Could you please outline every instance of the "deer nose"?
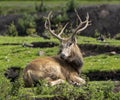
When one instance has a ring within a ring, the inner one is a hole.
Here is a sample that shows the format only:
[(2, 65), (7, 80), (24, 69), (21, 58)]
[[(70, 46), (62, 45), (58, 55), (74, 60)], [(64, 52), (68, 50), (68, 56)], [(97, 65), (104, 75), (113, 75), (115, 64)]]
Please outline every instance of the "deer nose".
[(61, 54), (60, 57), (62, 59), (64, 59), (65, 58), (65, 54)]

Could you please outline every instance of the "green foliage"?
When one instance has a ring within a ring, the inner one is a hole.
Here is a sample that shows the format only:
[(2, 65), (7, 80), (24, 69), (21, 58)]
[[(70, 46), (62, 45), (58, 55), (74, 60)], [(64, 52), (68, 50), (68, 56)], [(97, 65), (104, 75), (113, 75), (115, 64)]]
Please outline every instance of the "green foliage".
[(37, 12), (45, 12), (47, 9), (45, 5), (44, 4), (44, 0), (41, 0), (41, 3), (39, 4), (35, 4), (35, 8)]
[(119, 67), (118, 67), (120, 63), (119, 64), (120, 60), (120, 55), (118, 55), (120, 54), (111, 56), (106, 54), (100, 54), (102, 55), (94, 56), (87, 57), (83, 60), (85, 61), (84, 64), (85, 62), (84, 66), (86, 67), (83, 67), (83, 72), (89, 72), (93, 71), (92, 72), (100, 70), (98, 71), (114, 71), (119, 70)]
[[(45, 52), (45, 56), (52, 56), (57, 54), (58, 48), (59, 47), (49, 48), (33, 48), (23, 47), (20, 45), (13, 46), (9, 45), (5, 46), (1, 45), (0, 48), (0, 61), (1, 65), (0, 70), (1, 74), (0, 75), (0, 100), (31, 100), (35, 98), (42, 99), (46, 98), (48, 99), (59, 98), (67, 100), (119, 100), (120, 98), (120, 92), (116, 93), (113, 92), (114, 87), (114, 83), (111, 81), (105, 81), (103, 82), (99, 81), (89, 82), (88, 80), (88, 84), (84, 86), (78, 87), (68, 84), (69, 83), (61, 84), (53, 87), (45, 84), (47, 83), (44, 81), (40, 81), (41, 84), (37, 84), (39, 85), (36, 87), (28, 88), (24, 88), (23, 81), (22, 77), (19, 81), (19, 79), (13, 84), (12, 84), (3, 76), (4, 74), (4, 70), (11, 66), (19, 66), (22, 68), (24, 68), (28, 62), (29, 62), (37, 57), (39, 57), (38, 54), (38, 53), (40, 50)], [(83, 68), (82, 71), (82, 72), (87, 73), (87, 71), (93, 71), (98, 70), (102, 71), (103, 70), (107, 71), (112, 70), (119, 70), (120, 58), (120, 56), (118, 55), (112, 55), (114, 56), (106, 55), (102, 54), (102, 55), (93, 56), (84, 58), (85, 63)], [(58, 42), (56, 39), (52, 38), (50, 39), (52, 40), (45, 40), (42, 38), (38, 37), (32, 38), (34, 37), (2, 37), (1, 35), (0, 40), (0, 44), (5, 43), (18, 43), (22, 44), (23, 42), (27, 43), (39, 41), (45, 42), (43, 41), (51, 41)], [(96, 43), (95, 40), (96, 39), (85, 37), (80, 37), (82, 36), (78, 37), (78, 43), (84, 43), (84, 40), (87, 40), (91, 42), (89, 43)], [(111, 42), (117, 40), (110, 40)], [(2, 51), (6, 50), (5, 51), (5, 52)]]
[(97, 38), (101, 35), (100, 34), (96, 29), (95, 32), (94, 37)]
[(0, 14), (2, 14), (2, 7), (0, 7)]
[(61, 13), (54, 17), (56, 18), (53, 18), (53, 22), (57, 24), (63, 22), (68, 21), (69, 20), (68, 15), (67, 15), (65, 10), (63, 9)]
[(27, 36), (28, 35), (32, 35), (37, 34), (36, 29), (34, 28), (27, 28), (26, 31)]
[(53, 95), (52, 92), (53, 92), (55, 88), (51, 86), (48, 85), (47, 82), (43, 80), (39, 80), (39, 84), (37, 84), (36, 93), (36, 95), (40, 95), (38, 94), (43, 95)]
[(116, 93), (113, 92), (114, 87), (114, 83), (112, 81), (100, 82), (88, 82), (88, 84), (84, 86), (78, 87), (71, 85), (67, 83), (61, 84), (55, 86), (51, 86), (47, 85), (45, 81), (40, 81), (40, 84), (37, 85), (37, 87), (28, 88), (24, 88), (23, 82), (21, 80), (17, 80), (15, 83), (11, 83), (6, 80), (5, 78), (1, 78), (0, 85), (0, 100), (30, 100), (36, 98), (41, 99), (46, 98), (51, 100), (52, 99), (56, 97), (59, 99), (59, 98), (67, 100), (118, 100), (120, 99), (119, 94), (120, 96), (120, 92)]
[[(29, 13), (33, 12), (31, 13), (35, 12), (34, 13), (36, 12), (35, 7), (35, 3), (38, 4), (41, 2), (38, 0), (34, 0), (36, 1), (32, 0), (31, 1), (29, 0), (22, 1), (20, 0), (13, 0), (15, 1), (11, 0), (1, 0), (0, 5), (0, 9), (2, 14), (6, 15), (7, 14), (12, 14), (16, 13), (14, 14), (18, 13), (17, 14)], [(47, 10), (59, 10), (61, 8), (65, 7), (67, 2), (69, 1), (67, 0), (44, 0), (45, 2), (45, 4), (46, 8), (50, 8)], [(76, 3), (78, 4), (86, 5), (91, 4), (89, 5), (93, 4), (91, 5), (96, 4), (103, 4), (107, 3), (112, 4), (119, 4), (120, 2), (119, 0), (109, 0), (112, 2), (108, 2), (108, 0), (75, 0), (79, 3)]]
[(2, 76), (0, 79), (0, 100), (11, 100), (9, 99), (10, 95), (9, 93), (10, 91), (10, 87), (11, 89), (10, 84), (8, 80), (3, 78), (4, 76), (3, 77), (2, 73), (0, 73), (0, 76)]
[(18, 36), (18, 33), (16, 27), (13, 22), (8, 26), (8, 29), (6, 33), (5, 34), (5, 35), (12, 36)]
[(90, 96), (90, 100), (102, 100), (109, 99), (111, 94), (114, 93), (112, 91), (114, 87), (114, 86), (111, 81), (106, 82), (108, 83), (103, 82), (102, 85), (97, 82), (96, 81), (93, 85), (93, 83), (88, 85), (88, 87), (87, 85)]
[(21, 85), (19, 80), (17, 80), (10, 85), (12, 85), (11, 88), (10, 94), (14, 96), (18, 96), (19, 94), (19, 89)]
[[(1, 63), (0, 72), (0, 100), (30, 100), (37, 97), (40, 98), (49, 98), (58, 97), (65, 98), (65, 100), (120, 100), (120, 92), (116, 93), (111, 92), (113, 91), (114, 85), (111, 81), (105, 82), (88, 82), (87, 86), (75, 87), (67, 83), (59, 85), (53, 87), (49, 86), (44, 82), (43, 82), (35, 88), (24, 88), (23, 83), (19, 80), (12, 84), (3, 76), (4, 72), (5, 69), (11, 66), (18, 65), (24, 68), (27, 63), (38, 56), (38, 51), (41, 50), (45, 51), (45, 55), (51, 56), (57, 54), (57, 48), (59, 47), (49, 48), (43, 48), (45, 49), (39, 48), (25, 48), (20, 45), (14, 46), (2, 46), (1, 44), (0, 49), (0, 65)], [(111, 56), (107, 55), (101, 55), (97, 56), (93, 56), (85, 58), (84, 57), (85, 64), (83, 68), (83, 72), (99, 70), (119, 70), (120, 59), (120, 55), (115, 55)], [(33, 1), (27, 2), (22, 1), (18, 2), (0, 2), (0, 13), (4, 14), (11, 13), (15, 13), (20, 11), (23, 12), (23, 10), (28, 13), (28, 9), (33, 11), (34, 7), (34, 3)], [(29, 15), (25, 15), (22, 19), (20, 19), (18, 23), (19, 23), (18, 29), (19, 31), (19, 35), (27, 35), (36, 34), (36, 28), (35, 30), (36, 25), (34, 21), (34, 16)], [(44, 41), (43, 39), (27, 37), (0, 37), (0, 43), (18, 43), (22, 44), (24, 42), (28, 42), (28, 43), (36, 41)], [(107, 40), (106, 39), (107, 43), (98, 43), (95, 38), (82, 37), (78, 37), (78, 43), (86, 43), (102, 45), (115, 45), (120, 46), (120, 41), (112, 40)], [(48, 5), (52, 4), (51, 8), (57, 7), (55, 9), (59, 9), (58, 5), (65, 4), (66, 0), (50, 0), (48, 1), (47, 2), (47, 6)], [(76, 7), (75, 3), (71, 3), (76, 1), (70, 0), (68, 5), (68, 11), (73, 11)], [(62, 13), (61, 15), (57, 16), (58, 23), (60, 21), (68, 20), (67, 19), (66, 13)], [(10, 25), (10, 33), (14, 36), (16, 36), (16, 29), (14, 25)], [(44, 11), (44, 6), (40, 8), (39, 4), (37, 10)], [(89, 2), (80, 1), (84, 4), (93, 3)], [(59, 42), (55, 39), (52, 39), (52, 41)], [(98, 1), (104, 1), (102, 0), (95, 0)], [(111, 0), (106, 0), (109, 1), (113, 1)], [(20, 0), (15, 0), (18, 1)], [(89, 0), (92, 1), (94, 0)], [(17, 4), (17, 9), (16, 7)]]
[(36, 29), (35, 16), (33, 16), (29, 14), (25, 14), (24, 17), (19, 19), (18, 22), (18, 28), (19, 36), (24, 36), (29, 35), (36, 34)]
[(120, 33), (116, 34), (114, 38), (118, 40), (120, 40)]
[(66, 11), (69, 12), (73, 12), (74, 10), (77, 6), (76, 1), (74, 0), (69, 0), (67, 4), (66, 3), (67, 8)]
[(118, 97), (119, 93), (116, 93), (116, 95), (113, 91), (114, 87), (114, 85), (112, 81), (108, 81), (106, 82), (89, 82), (86, 86), (76, 87), (67, 83), (58, 85), (56, 86), (49, 86), (44, 82), (42, 82), (42, 84), (37, 86), (36, 90), (35, 90), (37, 94), (36, 94), (37, 96), (36, 97), (40, 99), (41, 98), (48, 98), (50, 99), (55, 97), (60, 98), (62, 98), (66, 100), (110, 100), (108, 99), (112, 100), (116, 100), (120, 97)]

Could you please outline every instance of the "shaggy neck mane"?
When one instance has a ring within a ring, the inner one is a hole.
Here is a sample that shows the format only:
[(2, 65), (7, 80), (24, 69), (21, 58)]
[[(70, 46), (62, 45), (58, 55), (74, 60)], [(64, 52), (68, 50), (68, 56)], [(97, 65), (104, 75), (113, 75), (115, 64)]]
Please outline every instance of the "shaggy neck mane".
[[(83, 60), (81, 52), (79, 48), (75, 42), (74, 46), (71, 51), (71, 54), (68, 59), (65, 60), (67, 64), (68, 64), (79, 74), (80, 74), (80, 70), (83, 64)], [(59, 51), (58, 54), (59, 55), (61, 51)], [(59, 56), (58, 58), (60, 58)]]
[(79, 74), (80, 72), (80, 70), (83, 64), (83, 60), (81, 52), (77, 45), (78, 44), (73, 45), (75, 46), (72, 50), (71, 55), (68, 59), (67, 62), (70, 63), (71, 67), (73, 67)]

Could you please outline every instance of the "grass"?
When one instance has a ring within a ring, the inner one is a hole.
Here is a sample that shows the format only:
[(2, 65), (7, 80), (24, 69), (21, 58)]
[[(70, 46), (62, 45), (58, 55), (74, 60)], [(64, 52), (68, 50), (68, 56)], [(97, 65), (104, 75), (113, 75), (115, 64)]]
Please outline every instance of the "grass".
[[(51, 37), (50, 41), (49, 39), (44, 39), (40, 37), (29, 37), (31, 36), (25, 37), (13, 37), (5, 36), (7, 37), (1, 36), (0, 37), (0, 45), (4, 43), (16, 43), (21, 44), (26, 43), (37, 42), (52, 41), (58, 43), (60, 42), (56, 39), (52, 37)], [(119, 40), (111, 39), (105, 39), (105, 42), (101, 42), (96, 40), (96, 38), (88, 37), (90, 38), (82, 36), (77, 36), (78, 45), (79, 44), (91, 44), (104, 45), (119, 46), (120, 46), (120, 41)]]
[[(40, 3), (40, 1), (8, 1), (10, 2), (6, 1), (0, 1), (0, 13), (1, 11), (3, 15), (15, 13), (23, 13), (30, 12), (28, 13), (35, 12), (35, 5)], [(48, 1), (48, 0), (44, 2), (48, 9), (51, 10), (59, 10), (61, 8), (65, 7), (67, 2), (66, 0), (62, 0), (56, 1), (58, 0), (54, 0)], [(79, 0), (76, 0), (76, 1), (79, 6), (88, 5), (104, 4), (120, 4), (120, 1), (109, 1), (111, 2), (107, 1), (87, 1), (81, 0), (83, 1)]]
[[(10, 84), (9, 80), (7, 80), (4, 76), (4, 72), (8, 67), (13, 66), (19, 66), (22, 68), (24, 68), (31, 60), (37, 58), (35, 57), (39, 57), (38, 53), (39, 51), (43, 51), (45, 52), (45, 56), (52, 56), (57, 54), (58, 48), (59, 47), (47, 48), (34, 48), (24, 47), (21, 45), (1, 45), (1, 44), (6, 43), (18, 43), (23, 44), (21, 43), (42, 42), (47, 41), (60, 42), (57, 40), (52, 38), (51, 40), (44, 40), (43, 38), (37, 37), (5, 37), (1, 36), (0, 38), (0, 65), (1, 63), (0, 70), (0, 100), (19, 100), (17, 99), (26, 100), (31, 100), (31, 98), (52, 98), (57, 96), (58, 97), (64, 98), (67, 100), (75, 99), (79, 98), (83, 98), (86, 100), (112, 100), (119, 100), (120, 98), (119, 99), (120, 92), (115, 94), (115, 93), (112, 92), (114, 87), (114, 83), (111, 81), (87, 82), (89, 83), (85, 86), (79, 87), (75, 87), (66, 83), (67, 84), (59, 85), (54, 87), (50, 87), (45, 85), (43, 81), (42, 86), (38, 86), (35, 88), (24, 88), (22, 77), (19, 81), (18, 79), (18, 83), (12, 84)], [(105, 71), (116, 70), (120, 70), (120, 66), (119, 68), (120, 62), (120, 55), (114, 55), (112, 56), (104, 54), (100, 54), (102, 55), (92, 56), (84, 58), (84, 63), (85, 63), (83, 67), (82, 72), (86, 73), (90, 71)], [(79, 36), (81, 37), (78, 37), (78, 43), (86, 43), (85, 39), (86, 40), (91, 44), (105, 45), (104, 44), (97, 41), (93, 38), (83, 37)], [(108, 40), (110, 43), (110, 45), (120, 46), (119, 43), (119, 41), (113, 40)]]
[[(21, 7), (19, 8), (26, 7), (34, 7), (35, 2), (36, 3), (40, 3), (40, 1), (32, 1), (28, 0), (30, 1), (8, 1), (10, 2), (6, 1), (0, 1), (0, 6), (3, 7), (12, 7), (10, 8), (15, 7)], [(105, 3), (110, 4), (119, 4), (120, 2), (119, 0), (115, 0), (108, 2), (110, 1), (89, 1), (91, 2), (84, 0), (76, 0), (76, 2), (77, 2), (81, 5), (87, 5), (85, 4), (89, 5), (87, 4), (91, 5), (96, 4), (94, 5), (99, 4), (107, 4)], [(67, 2), (66, 0), (59, 0), (61, 1), (55, 0), (48, 0), (43, 2), (46, 4), (44, 5), (49, 6), (53, 6), (51, 7), (60, 6), (62, 4), (63, 7)]]
[(43, 48), (45, 49), (37, 48), (32, 49), (34, 48), (27, 48), (27, 47), (25, 48), (21, 46), (1, 46), (0, 49), (0, 56), (1, 54), (0, 59), (1, 66), (0, 70), (5, 69), (11, 66), (19, 66), (23, 68), (25, 67), (25, 65), (33, 59), (37, 58), (35, 57), (39, 57), (39, 56), (38, 52), (40, 51), (44, 51), (46, 56), (50, 56), (55, 54), (56, 51), (57, 53), (57, 49), (56, 47), (52, 48)]
[[(50, 40), (44, 40), (43, 38), (37, 37), (7, 37), (0, 36), (0, 100), (30, 100), (36, 98), (52, 98), (57, 96), (58, 97), (65, 98), (65, 100), (70, 100), (79, 99), (77, 98), (84, 100), (120, 100), (120, 92), (116, 93), (113, 92), (114, 86), (114, 82), (110, 81), (99, 81), (89, 82), (88, 80), (88, 84), (84, 86), (80, 87), (75, 87), (66, 83), (62, 85), (59, 85), (54, 87), (46, 86), (43, 81), (42, 86), (38, 86), (34, 88), (24, 88), (23, 82), (22, 78), (18, 79), (15, 84), (11, 84), (4, 76), (4, 73), (6, 69), (12, 66), (18, 66), (22, 68), (24, 68), (29, 62), (37, 57), (39, 57), (38, 52), (40, 51), (44, 51), (45, 53), (44, 57), (45, 56), (52, 56), (57, 54), (58, 48), (59, 47), (47, 48), (35, 48), (23, 47), (22, 44), (25, 43), (38, 42), (51, 41), (59, 43), (59, 41), (53, 38)], [(84, 65), (82, 71), (82, 72), (87, 73), (93, 71), (113, 71), (120, 70), (120, 55), (113, 55), (111, 56), (107, 54), (101, 54), (96, 56), (92, 56), (84, 58)], [(1, 13), (1, 10), (4, 15), (8, 14), (17, 13), (35, 12), (35, 4), (39, 4), (39, 1), (0, 1), (0, 11)], [(92, 44), (103, 45), (120, 46), (120, 41), (112, 39), (106, 39), (106, 42), (100, 42), (95, 40), (97, 39), (93, 38), (80, 36), (78, 38), (77, 36), (78, 44)], [(59, 9), (63, 7), (65, 7), (67, 1), (65, 0), (55, 0), (51, 1), (47, 0), (49, 1), (45, 1), (45, 5), (51, 9), (49, 10), (54, 10)], [(77, 0), (78, 4), (81, 5), (86, 5), (107, 4), (119, 4), (120, 2), (120, 1), (109, 1), (111, 2), (104, 1), (100, 2), (100, 1), (96, 2), (92, 2)], [(1, 45), (5, 43), (17, 43), (20, 45)]]
[(18, 82), (14, 83), (16, 84), (16, 87), (13, 88), (13, 84), (11, 84), (5, 79), (1, 79), (0, 84), (0, 94), (1, 92), (0, 100), (24, 100), (41, 99), (48, 99), (50, 100), (56, 97), (58, 98), (56, 99), (67, 100), (118, 100), (120, 99), (119, 94), (120, 96), (120, 92), (116, 93), (113, 92), (114, 88), (114, 82), (110, 81), (101, 81), (97, 82), (97, 81), (92, 82), (88, 82), (87, 86), (77, 87), (70, 85), (67, 83), (56, 86), (48, 86), (44, 85), (47, 83), (43, 82), (41, 84), (43, 85), (39, 86), (39, 84), (37, 87), (33, 88), (25, 88), (21, 85), (17, 85), (16, 83), (20, 84)]
[(87, 72), (102, 71), (115, 71), (120, 70), (119, 66), (120, 64), (120, 54), (116, 55), (112, 55), (112, 56), (106, 54), (102, 54), (97, 56), (92, 56), (84, 58), (84, 62), (85, 60), (84, 64), (85, 63), (83, 68), (83, 72)]
[(96, 38), (89, 37), (88, 39), (88, 37), (80, 36), (77, 38), (79, 44), (90, 44), (103, 45), (107, 45), (116, 46), (120, 46), (120, 41), (119, 40), (111, 39), (106, 38), (105, 41), (106, 42), (103, 42), (96, 40)]
[[(43, 51), (45, 52), (45, 56), (49, 56), (56, 55), (58, 50), (58, 47), (50, 48), (33, 48), (23, 47), (22, 44), (25, 43), (38, 42), (51, 41), (59, 43), (59, 41), (55, 39), (52, 38), (51, 40), (44, 40), (43, 38), (37, 37), (6, 37), (2, 37), (1, 35), (0, 39), (0, 55), (1, 69), (3, 68), (3, 69), (7, 67), (14, 66), (20, 66), (25, 67), (26, 63), (27, 63), (34, 58), (38, 57), (39, 56), (38, 53), (39, 51)], [(103, 55), (93, 56), (92, 56), (84, 58), (85, 62), (85, 66), (83, 70), (85, 71), (92, 70), (98, 70), (96, 69), (105, 70), (115, 70), (119, 69), (119, 65), (120, 59), (119, 55), (116, 55), (112, 56), (101, 54)], [(103, 43), (99, 43), (101, 42), (95, 41), (97, 40), (93, 38), (83, 37), (79, 36), (78, 39), (78, 44), (85, 44), (86, 42), (85, 40), (89, 41), (89, 44), (106, 45)], [(108, 40), (110, 45), (120, 46), (120, 41), (114, 40)], [(18, 43), (22, 45), (10, 46), (12, 45), (1, 45), (1, 44), (5, 44), (3, 43)], [(24, 59), (24, 60), (22, 59), (23, 57)]]
[(31, 36), (25, 37), (14, 37), (4, 36), (0, 36), (0, 44), (7, 43), (16, 43), (21, 44), (25, 43), (38, 42), (51, 41), (55, 42), (53, 41), (57, 42), (57, 40), (55, 39), (51, 39), (53, 40), (46, 39), (46, 40), (40, 37), (29, 37)]

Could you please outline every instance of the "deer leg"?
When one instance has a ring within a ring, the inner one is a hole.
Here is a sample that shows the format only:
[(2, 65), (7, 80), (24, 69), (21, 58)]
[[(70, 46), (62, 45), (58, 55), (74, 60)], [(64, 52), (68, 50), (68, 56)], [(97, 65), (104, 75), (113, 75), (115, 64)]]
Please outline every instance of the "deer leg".
[(70, 82), (71, 84), (79, 86), (86, 84), (86, 81), (83, 79), (77, 76), (73, 76)]
[(52, 86), (57, 85), (63, 83), (65, 83), (65, 80), (61, 79), (57, 79), (57, 80), (47, 82)]

